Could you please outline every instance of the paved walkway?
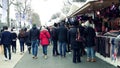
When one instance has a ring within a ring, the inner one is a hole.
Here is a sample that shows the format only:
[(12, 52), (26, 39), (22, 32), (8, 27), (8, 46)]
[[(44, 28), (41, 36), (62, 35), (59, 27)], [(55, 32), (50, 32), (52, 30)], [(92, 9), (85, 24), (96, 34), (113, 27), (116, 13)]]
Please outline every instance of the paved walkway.
[[(7, 61), (3, 60), (6, 58), (4, 58), (4, 54), (2, 52), (0, 55), (0, 68), (14, 68), (14, 67), (18, 61), (22, 58), (24, 54), (22, 56), (20, 53), (20, 49), (18, 41), (19, 42), (18, 40), (17, 42), (17, 50), (16, 54), (14, 53), (12, 53), (12, 55), (11, 60)], [(25, 45), (25, 50), (26, 52), (26, 48), (27, 48)]]
[(64, 58), (59, 57), (61, 56), (53, 57), (52, 54), (52, 46), (49, 46), (48, 49), (48, 59), (45, 59), (43, 58), (42, 49), (41, 47), (39, 48), (38, 59), (33, 59), (31, 54), (27, 54), (29, 53), (27, 51), (20, 61), (16, 64), (14, 68), (117, 68), (115, 67), (114, 66), (107, 63), (98, 58), (97, 57), (97, 62), (86, 62), (86, 56), (83, 56), (81, 59), (82, 62), (80, 63), (75, 63), (77, 64), (72, 63), (72, 54), (66, 54), (68, 55)]

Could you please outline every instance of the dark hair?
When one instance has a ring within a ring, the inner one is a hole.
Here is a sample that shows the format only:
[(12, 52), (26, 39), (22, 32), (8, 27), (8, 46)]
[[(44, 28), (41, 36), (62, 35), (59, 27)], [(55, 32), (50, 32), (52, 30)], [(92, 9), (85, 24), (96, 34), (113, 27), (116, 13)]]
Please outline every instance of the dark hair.
[(6, 30), (8, 29), (8, 26), (3, 26), (3, 29)]
[(24, 28), (24, 31), (27, 31), (27, 28)]
[(54, 23), (54, 26), (57, 27), (59, 25), (56, 23)]
[(24, 29), (21, 29), (20, 32), (20, 37), (25, 37), (25, 33)]

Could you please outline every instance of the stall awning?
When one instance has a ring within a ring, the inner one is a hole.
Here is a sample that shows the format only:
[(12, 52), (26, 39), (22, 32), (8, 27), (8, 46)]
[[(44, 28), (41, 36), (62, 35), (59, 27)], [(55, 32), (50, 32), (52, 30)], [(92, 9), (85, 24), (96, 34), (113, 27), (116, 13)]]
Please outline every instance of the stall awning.
[(78, 9), (81, 8), (79, 6), (72, 4), (72, 7), (71, 5), (70, 10), (67, 15), (68, 17), (70, 15)]
[(93, 11), (93, 10), (97, 10), (108, 7), (108, 6), (112, 5), (112, 2), (116, 3), (115, 4), (119, 3), (119, 0), (105, 0), (101, 1), (91, 1), (87, 3), (81, 7), (72, 14), (69, 16), (75, 16), (80, 14), (89, 13)]

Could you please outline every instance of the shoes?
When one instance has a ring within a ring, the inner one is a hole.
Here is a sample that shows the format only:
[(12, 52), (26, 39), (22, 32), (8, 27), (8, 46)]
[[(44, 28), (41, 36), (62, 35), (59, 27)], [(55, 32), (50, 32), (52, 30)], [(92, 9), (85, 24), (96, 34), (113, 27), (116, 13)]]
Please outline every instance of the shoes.
[(34, 59), (38, 59), (39, 58), (35, 56)]
[(70, 54), (71, 54), (71, 52), (67, 52)]
[(96, 60), (94, 59), (92, 59), (91, 62), (96, 62)]
[(5, 61), (8, 61), (7, 57), (6, 59), (5, 57)]
[(96, 62), (96, 60), (94, 59), (87, 58), (87, 62)]
[(57, 55), (60, 55), (58, 52)]
[(74, 60), (73, 63), (76, 63)]
[(35, 57), (36, 56), (31, 57), (34, 59)]
[(46, 60), (48, 58), (46, 54), (44, 57)]
[(58, 53), (57, 54), (53, 54), (53, 56), (57, 56), (61, 54)]
[(87, 58), (87, 62), (90, 62), (92, 60), (89, 58)]
[(38, 57), (36, 56), (31, 57), (34, 59), (38, 59)]

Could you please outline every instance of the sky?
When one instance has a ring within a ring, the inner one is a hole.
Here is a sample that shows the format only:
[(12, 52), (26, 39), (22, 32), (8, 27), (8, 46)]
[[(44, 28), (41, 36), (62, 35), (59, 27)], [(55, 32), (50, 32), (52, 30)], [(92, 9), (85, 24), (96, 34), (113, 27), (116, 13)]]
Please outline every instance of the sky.
[(63, 1), (65, 0), (32, 0), (31, 5), (31, 6), (34, 11), (35, 12), (39, 14), (42, 26), (43, 25), (45, 25), (51, 17), (52, 15), (53, 14), (60, 11), (60, 10), (63, 5)]

